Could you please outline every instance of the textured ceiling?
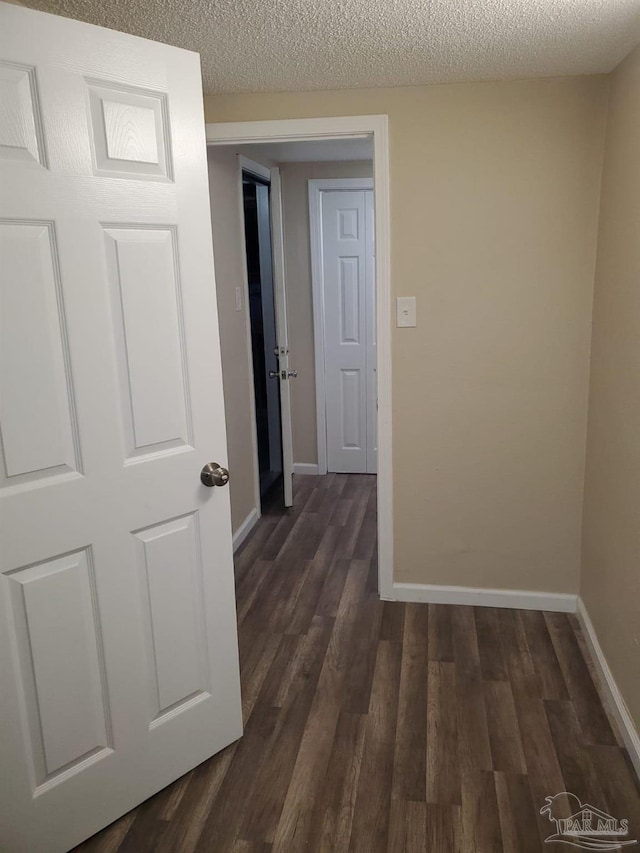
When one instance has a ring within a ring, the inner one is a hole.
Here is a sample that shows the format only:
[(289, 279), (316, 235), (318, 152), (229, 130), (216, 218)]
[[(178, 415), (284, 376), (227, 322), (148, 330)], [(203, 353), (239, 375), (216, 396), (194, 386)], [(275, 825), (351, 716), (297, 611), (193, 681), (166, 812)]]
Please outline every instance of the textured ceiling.
[(412, 85), (421, 83), (587, 74), (610, 71), (640, 40), (640, 0), (21, 0), (26, 5), (191, 49), (201, 53), (205, 93), (309, 90), (343, 88)]

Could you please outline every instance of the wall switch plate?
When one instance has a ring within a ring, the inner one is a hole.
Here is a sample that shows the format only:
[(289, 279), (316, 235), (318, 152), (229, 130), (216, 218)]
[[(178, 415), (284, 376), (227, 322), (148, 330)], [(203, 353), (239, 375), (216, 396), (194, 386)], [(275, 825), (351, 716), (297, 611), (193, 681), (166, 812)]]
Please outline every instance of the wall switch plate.
[(416, 327), (416, 297), (399, 297), (396, 299), (397, 317), (397, 328)]
[(240, 287), (235, 287), (235, 310), (238, 312), (242, 310), (242, 291)]

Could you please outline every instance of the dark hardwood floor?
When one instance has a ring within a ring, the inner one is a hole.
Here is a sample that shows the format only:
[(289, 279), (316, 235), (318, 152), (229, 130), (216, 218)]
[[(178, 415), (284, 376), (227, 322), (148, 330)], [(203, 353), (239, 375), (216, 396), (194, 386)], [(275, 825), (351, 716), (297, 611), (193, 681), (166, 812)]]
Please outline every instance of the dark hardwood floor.
[(244, 737), (76, 849), (88, 852), (153, 853), (200, 851), (211, 853), (253, 853), (311, 851), (428, 851), (432, 853), (522, 853), (573, 848), (542, 843), (556, 828), (541, 811), (546, 798), (568, 790), (582, 801), (629, 821), (629, 839), (640, 839), (640, 792), (628, 759), (601, 705), (577, 624), (565, 614), (498, 609), (379, 602), (376, 591), (375, 477), (369, 476), (296, 477), (295, 509), (288, 511), (268, 510), (235, 560), (245, 729)]

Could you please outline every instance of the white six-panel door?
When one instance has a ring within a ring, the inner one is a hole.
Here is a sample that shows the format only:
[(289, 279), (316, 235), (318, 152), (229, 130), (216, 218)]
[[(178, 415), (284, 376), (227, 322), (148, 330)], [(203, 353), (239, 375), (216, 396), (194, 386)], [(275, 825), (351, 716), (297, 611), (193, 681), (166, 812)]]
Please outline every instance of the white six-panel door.
[(61, 852), (78, 843), (242, 734), (228, 489), (202, 486), (199, 471), (209, 460), (227, 464), (199, 62), (195, 54), (30, 10), (0, 4), (0, 624), (0, 850)]
[(324, 310), (324, 340), (327, 464), (328, 472), (375, 473), (377, 469), (377, 446), (376, 433), (377, 411), (376, 354), (375, 330), (376, 326), (375, 292), (373, 190), (323, 190), (321, 194), (322, 250), (322, 271)]

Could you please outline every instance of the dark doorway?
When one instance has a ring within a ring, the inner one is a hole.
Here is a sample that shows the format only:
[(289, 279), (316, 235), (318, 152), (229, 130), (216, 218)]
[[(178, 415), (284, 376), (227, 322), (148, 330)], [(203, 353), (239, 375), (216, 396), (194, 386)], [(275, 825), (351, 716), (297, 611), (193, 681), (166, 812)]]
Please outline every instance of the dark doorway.
[(270, 501), (282, 492), (282, 475), (283, 465), (275, 306), (271, 249), (270, 192), (269, 184), (248, 172), (243, 172), (243, 194), (251, 335), (261, 500), (263, 504), (268, 493)]

